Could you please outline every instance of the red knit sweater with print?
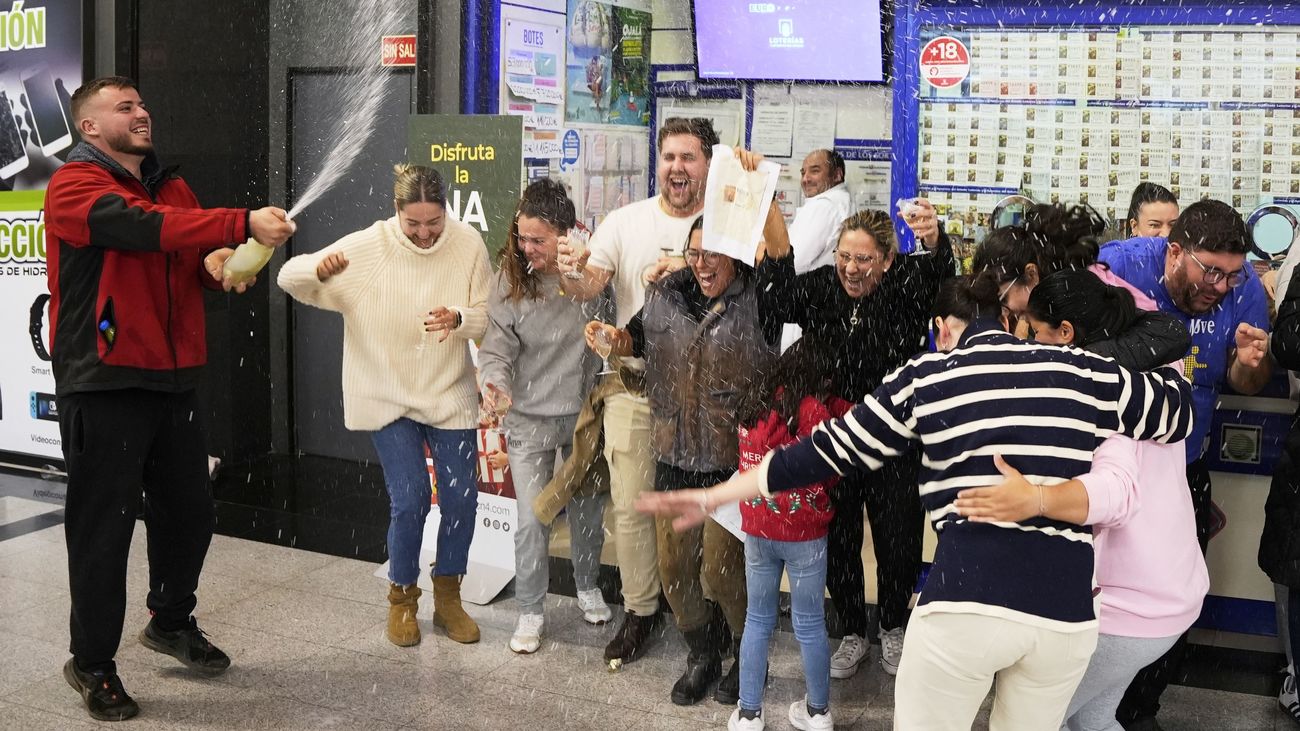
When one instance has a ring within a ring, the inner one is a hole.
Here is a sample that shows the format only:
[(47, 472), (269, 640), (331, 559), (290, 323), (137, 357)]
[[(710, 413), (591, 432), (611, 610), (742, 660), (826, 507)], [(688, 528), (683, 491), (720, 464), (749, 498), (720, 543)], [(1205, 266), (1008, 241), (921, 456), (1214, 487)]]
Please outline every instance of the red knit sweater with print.
[[(749, 535), (778, 541), (805, 541), (826, 536), (833, 511), (827, 490), (835, 485), (837, 479), (824, 483), (817, 483), (803, 488), (776, 493), (772, 498), (757, 497), (740, 503), (742, 530)], [(795, 436), (790, 433), (784, 420), (773, 410), (757, 423), (739, 429), (739, 467), (743, 470), (757, 466), (769, 451), (811, 433), (816, 425), (833, 416), (832, 408), (808, 395), (799, 404)]]

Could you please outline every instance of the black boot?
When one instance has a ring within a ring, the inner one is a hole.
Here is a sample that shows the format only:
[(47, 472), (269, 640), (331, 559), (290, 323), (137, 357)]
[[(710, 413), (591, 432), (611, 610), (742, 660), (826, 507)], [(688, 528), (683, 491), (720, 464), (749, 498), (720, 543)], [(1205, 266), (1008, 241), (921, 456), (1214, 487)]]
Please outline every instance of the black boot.
[(703, 699), (707, 694), (709, 686), (721, 676), (721, 646), (715, 626), (712, 623), (683, 633), (689, 648), (686, 670), (673, 686), (671, 693), (671, 701), (677, 705), (693, 705)]
[(624, 616), (622, 624), (606, 648), (604, 654), (605, 661), (618, 660), (622, 663), (630, 663), (642, 655), (652, 633), (658, 624), (661, 614), (656, 611), (653, 615), (642, 617), (628, 610)]
[(740, 699), (740, 636), (731, 641), (732, 651), (732, 665), (714, 692), (714, 700), (724, 705), (735, 705)]

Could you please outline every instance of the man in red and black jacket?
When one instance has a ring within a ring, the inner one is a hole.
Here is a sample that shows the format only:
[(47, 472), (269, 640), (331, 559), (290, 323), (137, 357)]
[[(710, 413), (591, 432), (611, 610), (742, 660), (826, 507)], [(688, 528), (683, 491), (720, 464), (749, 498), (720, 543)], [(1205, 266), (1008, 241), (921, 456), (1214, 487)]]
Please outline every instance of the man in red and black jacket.
[(205, 639), (192, 618), (199, 575), (212, 536), (214, 510), (208, 486), (207, 453), (195, 390), (199, 371), (206, 359), (203, 288), (232, 290), (220, 279), (231, 245), (251, 237), (269, 246), (280, 246), (294, 230), (282, 209), (204, 209), (174, 169), (161, 168), (152, 149), (151, 120), (131, 79), (108, 77), (86, 83), (71, 98), (71, 115), (83, 140), (51, 178), (45, 197), (51, 348), (63, 450), (68, 476), (65, 522), (71, 597), (71, 653), (63, 673), (97, 720), (121, 720), (135, 715), (139, 708), (123, 688), (114, 663), (125, 616), (127, 556), (143, 487), (150, 573), (149, 610), (153, 616), (139, 637), (146, 648), (172, 655), (199, 673), (216, 674), (229, 667), (229, 658)]

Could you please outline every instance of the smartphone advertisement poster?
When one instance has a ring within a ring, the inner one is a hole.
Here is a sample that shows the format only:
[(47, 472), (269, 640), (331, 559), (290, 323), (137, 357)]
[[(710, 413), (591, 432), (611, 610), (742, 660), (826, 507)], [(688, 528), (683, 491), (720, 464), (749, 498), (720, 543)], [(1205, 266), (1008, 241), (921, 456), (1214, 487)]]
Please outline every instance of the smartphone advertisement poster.
[(0, 4), (0, 118), (0, 304), (0, 346), (7, 354), (0, 362), (0, 451), (61, 463), (62, 457), (54, 381), (48, 351), (50, 344), (44, 222), (44, 193), (51, 175), (62, 165), (78, 139), (70, 113), (70, 97), (83, 81), (82, 2), (71, 0), (30, 0), (24, 3)]

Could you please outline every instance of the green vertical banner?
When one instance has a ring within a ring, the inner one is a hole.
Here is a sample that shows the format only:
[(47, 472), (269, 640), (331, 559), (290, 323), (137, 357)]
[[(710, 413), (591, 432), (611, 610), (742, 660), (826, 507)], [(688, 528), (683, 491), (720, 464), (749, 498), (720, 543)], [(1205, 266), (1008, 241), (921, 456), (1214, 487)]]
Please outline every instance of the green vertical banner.
[(434, 115), (410, 115), (408, 126), (408, 149), (411, 163), (433, 167), (442, 175), (448, 187), (447, 208), (452, 217), (479, 229), (493, 262), (505, 243), (512, 217), (521, 194), (523, 171), (522, 145), (523, 137), (523, 118), (518, 116), (494, 115)]

